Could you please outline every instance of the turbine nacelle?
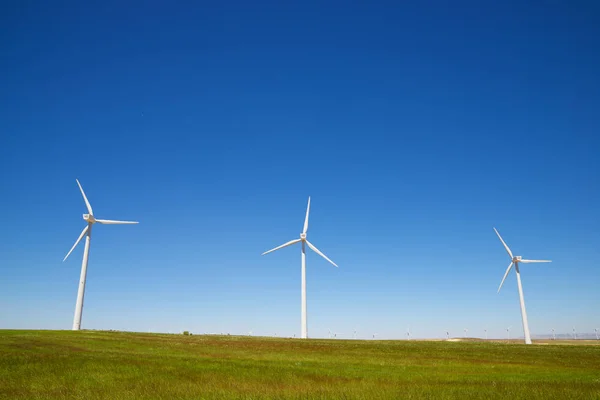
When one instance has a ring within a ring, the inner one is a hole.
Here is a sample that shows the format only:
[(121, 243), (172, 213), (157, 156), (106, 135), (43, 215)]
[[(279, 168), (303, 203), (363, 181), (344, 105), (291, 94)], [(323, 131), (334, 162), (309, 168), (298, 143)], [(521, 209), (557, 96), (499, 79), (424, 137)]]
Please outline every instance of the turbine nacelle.
[(96, 219), (93, 214), (93, 210), (78, 180), (76, 180), (79, 187), (87, 209), (88, 213), (82, 215), (83, 219), (88, 223), (84, 228), (79, 237), (71, 249), (67, 254), (63, 260), (64, 261), (66, 260), (74, 249), (86, 234), (89, 234), (92, 225), (96, 223), (103, 224), (136, 224), (139, 222), (133, 221), (120, 221), (116, 220)]
[(512, 259), (514, 263), (520, 262), (522, 260), (522, 256), (514, 256), (516, 257), (512, 257), (514, 258)]
[(300, 239), (303, 241), (306, 241), (307, 234), (305, 233), (301, 233), (300, 235)]

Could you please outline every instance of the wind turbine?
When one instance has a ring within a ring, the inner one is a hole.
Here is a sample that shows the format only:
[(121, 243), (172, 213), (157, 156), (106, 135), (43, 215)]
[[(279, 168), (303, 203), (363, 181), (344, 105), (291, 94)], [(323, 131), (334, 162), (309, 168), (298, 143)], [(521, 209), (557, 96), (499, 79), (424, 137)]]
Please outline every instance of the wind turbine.
[(64, 262), (82, 239), (85, 234), (86, 238), (82, 262), (82, 266), (77, 297), (74, 319), (72, 330), (79, 330), (81, 326), (82, 313), (86, 280), (88, 262), (92, 228), (93, 224), (97, 223), (104, 224), (136, 224), (139, 222), (129, 221), (124, 221), (97, 219), (94, 217), (92, 208), (78, 180), (76, 179), (78, 185), (81, 192), (89, 214), (83, 214), (83, 219), (87, 222), (87, 226), (83, 230), (75, 243), (63, 260)]
[(595, 332), (596, 340), (600, 339), (599, 338), (598, 334), (598, 330), (596, 327), (594, 330)]
[(551, 262), (551, 260), (530, 260), (524, 259), (520, 256), (513, 256), (513, 254), (496, 229), (495, 227), (494, 230), (511, 258), (511, 262), (508, 267), (505, 273), (501, 283), (498, 289), (499, 292), (505, 280), (513, 265), (514, 265), (517, 279), (518, 288), (520, 299), (520, 305), (522, 317), (522, 320), (526, 344), (532, 344), (531, 340), (527, 317), (521, 280), (519, 266), (520, 263), (534, 263)]
[(407, 330), (407, 340), (410, 340), (410, 327), (408, 327)]
[(573, 335), (575, 341), (577, 339), (575, 327), (573, 327)]
[(467, 338), (467, 334), (468, 330), (466, 327), (464, 330), (465, 333), (464, 338)]
[(336, 267), (339, 267), (312, 244), (307, 239), (307, 233), (309, 217), (310, 203), (310, 196), (308, 202), (303, 230), (299, 239), (292, 240), (284, 244), (263, 253), (262, 256), (288, 246), (301, 242), (302, 246), (301, 259), (301, 338), (306, 339), (307, 337), (307, 314), (306, 291), (306, 258), (305, 245)]
[(509, 326), (510, 327), (506, 328), (507, 332), (507, 340), (510, 341), (510, 331), (511, 327)]
[(446, 335), (448, 341), (449, 339), (449, 331), (446, 331)]
[(485, 335), (485, 339), (487, 340), (488, 339), (487, 330), (488, 329), (484, 329)]
[(552, 327), (552, 332), (553, 340), (556, 340), (555, 331), (554, 327), (553, 329)]

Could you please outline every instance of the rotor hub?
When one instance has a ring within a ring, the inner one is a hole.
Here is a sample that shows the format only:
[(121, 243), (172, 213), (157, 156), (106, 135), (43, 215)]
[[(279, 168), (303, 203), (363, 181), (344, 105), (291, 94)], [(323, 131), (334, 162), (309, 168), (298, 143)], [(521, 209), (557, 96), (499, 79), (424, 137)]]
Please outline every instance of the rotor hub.
[(304, 241), (306, 240), (306, 235), (307, 237), (306, 233), (301, 233), (300, 235), (300, 239)]
[(91, 214), (83, 214), (83, 218), (86, 222), (94, 224), (96, 221), (93, 215)]
[(513, 258), (513, 262), (516, 263), (521, 261), (522, 260), (522, 256), (516, 256), (514, 257)]

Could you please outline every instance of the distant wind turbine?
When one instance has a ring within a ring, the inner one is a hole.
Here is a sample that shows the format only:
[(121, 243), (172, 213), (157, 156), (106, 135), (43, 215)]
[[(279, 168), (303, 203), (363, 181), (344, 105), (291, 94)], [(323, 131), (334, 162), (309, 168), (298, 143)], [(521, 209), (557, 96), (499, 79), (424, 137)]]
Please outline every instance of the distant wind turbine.
[(599, 338), (598, 334), (598, 330), (596, 327), (594, 330), (595, 332), (596, 340), (600, 339)]
[(88, 211), (88, 214), (83, 214), (83, 218), (87, 223), (86, 227), (83, 230), (73, 246), (62, 261), (64, 262), (86, 234), (86, 238), (83, 256), (81, 273), (80, 277), (73, 325), (72, 330), (79, 330), (81, 326), (82, 312), (84, 300), (84, 295), (90, 246), (92, 226), (94, 223), (107, 224), (136, 224), (139, 222), (131, 221), (124, 221), (97, 219), (94, 217), (92, 208), (78, 180), (76, 180), (82, 195)]
[(410, 328), (407, 328), (407, 340), (410, 340)]
[(312, 244), (307, 239), (307, 233), (309, 217), (310, 203), (310, 196), (308, 202), (303, 230), (299, 239), (292, 240), (284, 244), (263, 253), (263, 255), (297, 243), (302, 243), (301, 268), (301, 338), (305, 339), (308, 337), (307, 330), (307, 314), (306, 291), (306, 258), (305, 245), (336, 267), (339, 267)]
[(511, 262), (508, 267), (505, 273), (501, 283), (498, 289), (499, 292), (505, 280), (513, 265), (514, 265), (517, 279), (518, 288), (520, 299), (520, 305), (522, 317), (522, 320), (526, 344), (532, 344), (528, 323), (521, 280), (519, 266), (520, 263), (540, 263), (551, 262), (551, 260), (530, 260), (524, 259), (520, 256), (514, 256), (508, 246), (504, 241), (496, 229), (494, 227), (494, 230), (511, 258)]
[(573, 335), (575, 341), (577, 339), (575, 327), (573, 327)]
[(509, 328), (506, 328), (507, 332), (507, 337), (509, 341), (510, 339), (510, 331), (511, 327), (507, 327)]
[(449, 331), (446, 331), (446, 335), (448, 341), (449, 339)]
[(556, 340), (555, 331), (555, 330), (553, 327), (552, 330), (553, 340)]
[(466, 339), (468, 330), (466, 327), (464, 330), (465, 334), (464, 336)]
[(485, 335), (485, 339), (487, 340), (488, 339), (487, 330), (488, 329), (484, 329)]

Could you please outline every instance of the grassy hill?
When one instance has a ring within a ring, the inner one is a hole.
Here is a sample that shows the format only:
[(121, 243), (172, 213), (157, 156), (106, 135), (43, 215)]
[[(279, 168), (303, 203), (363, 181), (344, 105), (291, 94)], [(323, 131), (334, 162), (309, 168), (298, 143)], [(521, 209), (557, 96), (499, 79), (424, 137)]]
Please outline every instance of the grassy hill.
[(487, 399), (499, 398), (524, 399), (600, 399), (600, 346), (544, 344), (531, 346), (492, 342), (308, 340), (225, 336), (194, 336), (88, 331), (0, 331), (0, 399), (283, 399), (445, 399), (454, 398)]

